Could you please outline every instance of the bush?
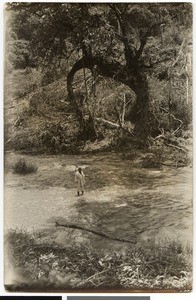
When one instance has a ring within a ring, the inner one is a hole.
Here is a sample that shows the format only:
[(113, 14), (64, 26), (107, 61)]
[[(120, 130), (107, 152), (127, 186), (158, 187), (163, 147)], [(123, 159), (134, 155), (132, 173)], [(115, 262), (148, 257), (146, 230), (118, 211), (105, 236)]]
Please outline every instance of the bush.
[(25, 174), (34, 173), (37, 171), (38, 167), (36, 165), (29, 162), (25, 162), (27, 161), (23, 158), (19, 158), (19, 160), (14, 164), (13, 169), (14, 173), (20, 174), (24, 174), (25, 176)]

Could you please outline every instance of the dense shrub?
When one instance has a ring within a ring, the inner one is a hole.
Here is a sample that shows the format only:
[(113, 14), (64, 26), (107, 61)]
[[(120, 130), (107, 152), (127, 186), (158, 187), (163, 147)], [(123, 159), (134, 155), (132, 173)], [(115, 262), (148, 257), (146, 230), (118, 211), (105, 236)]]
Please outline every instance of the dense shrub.
[(35, 164), (28, 162), (23, 158), (19, 158), (17, 162), (14, 164), (13, 169), (14, 173), (25, 175), (30, 173), (34, 173), (36, 172), (38, 168)]

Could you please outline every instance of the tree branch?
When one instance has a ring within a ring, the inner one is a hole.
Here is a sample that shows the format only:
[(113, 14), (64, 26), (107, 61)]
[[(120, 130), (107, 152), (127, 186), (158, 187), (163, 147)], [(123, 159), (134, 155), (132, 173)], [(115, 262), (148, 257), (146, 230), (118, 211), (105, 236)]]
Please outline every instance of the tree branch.
[[(112, 4), (108, 3), (108, 5), (114, 12), (118, 22), (119, 22), (120, 27), (122, 35), (122, 41), (124, 45), (125, 60), (126, 60), (128, 66), (130, 66), (136, 61), (134, 60), (135, 54), (134, 47), (130, 45), (129, 41), (128, 43), (128, 38), (126, 30), (126, 26), (123, 24), (122, 15), (121, 13), (116, 6), (116, 4), (114, 3)], [(125, 13), (125, 9), (124, 12), (122, 13)]]
[(177, 57), (173, 62), (171, 66), (171, 68), (175, 67), (175, 66), (177, 63), (181, 55), (183, 46), (184, 46), (186, 39), (185, 37), (180, 47), (180, 49)]
[[(135, 77), (133, 73), (132, 76), (127, 68), (127, 66), (123, 65), (116, 61), (110, 61), (108, 60), (104, 57), (97, 56), (91, 57), (87, 57), (87, 56), (80, 59), (74, 64), (67, 77), (67, 82), (69, 85), (68, 89), (68, 93), (71, 97), (73, 92), (70, 88), (70, 83), (72, 83), (75, 73), (81, 69), (86, 68), (90, 69), (93, 73), (93, 68), (96, 67), (96, 69), (99, 75), (110, 78), (117, 81), (122, 83), (128, 86), (135, 91)], [(126, 75), (129, 74), (129, 76)]]

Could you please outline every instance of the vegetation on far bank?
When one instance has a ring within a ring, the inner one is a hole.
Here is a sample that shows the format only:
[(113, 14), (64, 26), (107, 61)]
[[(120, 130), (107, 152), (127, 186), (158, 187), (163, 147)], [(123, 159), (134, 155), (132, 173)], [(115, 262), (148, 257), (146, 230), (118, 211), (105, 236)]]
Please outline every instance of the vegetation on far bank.
[(184, 246), (179, 240), (165, 240), (158, 242), (151, 240), (133, 245), (121, 251), (98, 251), (90, 244), (76, 244), (74, 248), (68, 245), (60, 246), (53, 241), (43, 241), (48, 232), (38, 232), (30, 233), (23, 229), (12, 229), (5, 235), (5, 247), (8, 259), (12, 266), (15, 277), (12, 286), (5, 286), (9, 290), (53, 290), (86, 289), (91, 288), (100, 290), (105, 288), (134, 290), (135, 289), (159, 290), (184, 291), (190, 291), (192, 284), (191, 263), (192, 265), (192, 248), (188, 245)]
[[(145, 159), (144, 166), (157, 166), (169, 160), (171, 165), (182, 166), (189, 164), (191, 160), (190, 154), (190, 150), (192, 146), (192, 128), (191, 123), (179, 128), (177, 132), (173, 134), (173, 131), (167, 131), (154, 138), (150, 135), (144, 147), (142, 140), (138, 139), (129, 132), (122, 132), (120, 128), (111, 128), (97, 123), (97, 130), (99, 137), (94, 141), (89, 140), (85, 141), (80, 138), (79, 127), (73, 111), (68, 100), (65, 100), (67, 96), (65, 87), (64, 76), (58, 80), (44, 87), (40, 87), (35, 91), (20, 98), (7, 101), (7, 108), (5, 112), (5, 150), (14, 150), (22, 153), (37, 154), (74, 154), (104, 151), (111, 151), (124, 152), (123, 158), (128, 159), (132, 159), (140, 156), (140, 151), (142, 155), (146, 152), (147, 156)], [(158, 116), (160, 120), (164, 118), (165, 126), (168, 126), (169, 117), (163, 110)], [(117, 98), (119, 87), (116, 87), (115, 92), (109, 91), (107, 100), (112, 101), (116, 94)], [(22, 81), (26, 74), (22, 72), (17, 72), (17, 77)], [(108, 109), (105, 103), (106, 111), (110, 112), (112, 103), (108, 102)], [(13, 88), (12, 93), (17, 92), (17, 88), (13, 83)], [(131, 131), (131, 123), (126, 122), (130, 127)], [(175, 125), (178, 127), (179, 122)]]

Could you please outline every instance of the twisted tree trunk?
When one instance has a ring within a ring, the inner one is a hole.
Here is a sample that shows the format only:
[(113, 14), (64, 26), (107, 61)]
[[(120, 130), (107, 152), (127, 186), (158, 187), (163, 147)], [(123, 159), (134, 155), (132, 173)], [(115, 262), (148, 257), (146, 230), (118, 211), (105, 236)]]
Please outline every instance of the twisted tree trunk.
[(111, 78), (126, 85), (134, 91), (136, 95), (136, 104), (134, 113), (134, 117), (130, 117), (131, 121), (135, 123), (135, 131), (141, 138), (145, 140), (149, 133), (148, 119), (149, 117), (149, 95), (148, 82), (145, 74), (140, 69), (135, 67), (133, 68), (127, 65), (123, 65), (118, 62), (114, 61), (109, 61), (105, 58), (101, 57), (85, 56), (77, 61), (73, 66), (67, 77), (67, 83), (68, 95), (74, 109), (79, 122), (83, 137), (86, 139), (91, 139), (95, 137), (95, 132), (93, 126), (94, 123), (90, 115), (88, 121), (84, 117), (81, 108), (79, 107), (74, 95), (72, 85), (75, 73), (81, 69), (86, 68), (90, 69), (93, 73), (93, 69), (95, 66), (99, 74), (105, 77)]
[(72, 85), (76, 72), (86, 67), (92, 70), (93, 66), (85, 57), (76, 62), (73, 66), (67, 77), (67, 87), (69, 99), (75, 112), (77, 118), (80, 126), (81, 139), (82, 138), (86, 140), (94, 138), (96, 135), (94, 128), (94, 124), (91, 116), (89, 116), (88, 122), (85, 118), (82, 111), (82, 107), (79, 106), (74, 94)]

